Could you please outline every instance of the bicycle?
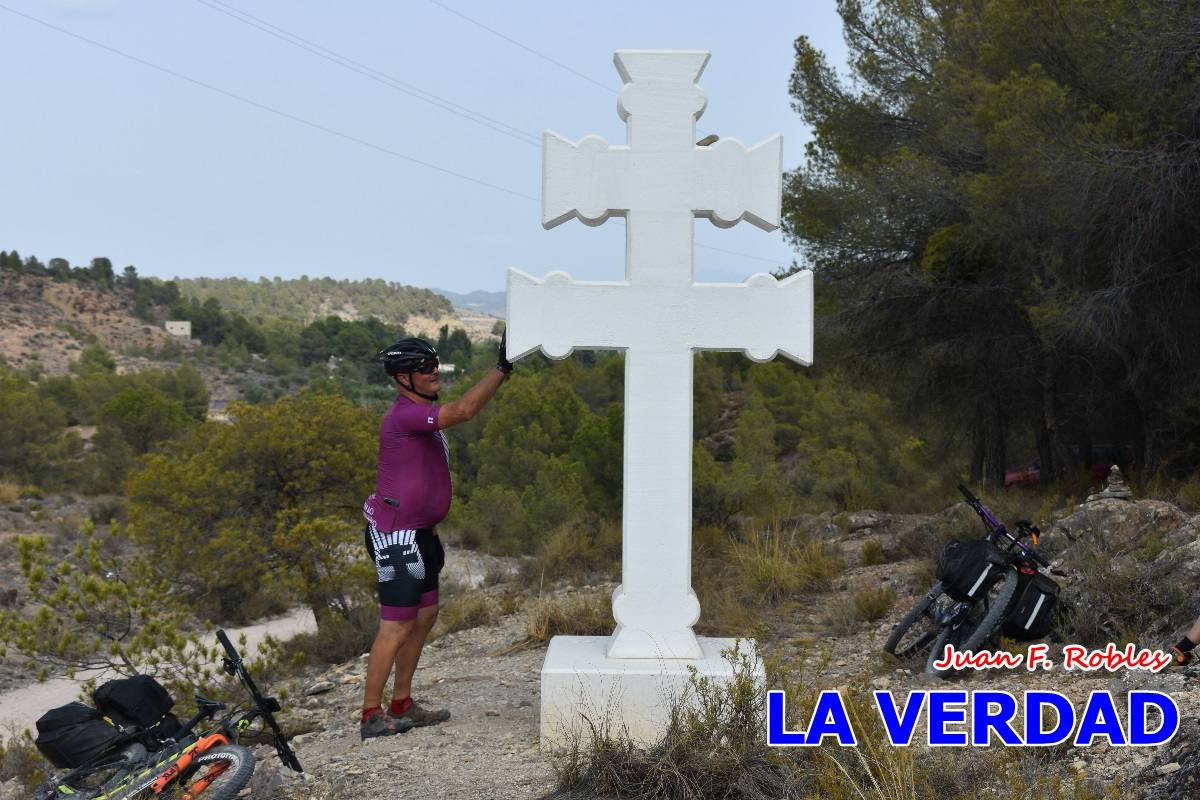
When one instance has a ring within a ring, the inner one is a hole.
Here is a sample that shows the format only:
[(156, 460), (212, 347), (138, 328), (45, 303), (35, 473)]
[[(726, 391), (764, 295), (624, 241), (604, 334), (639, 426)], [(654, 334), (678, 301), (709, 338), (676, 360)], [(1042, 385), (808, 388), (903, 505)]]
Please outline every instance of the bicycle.
[(195, 733), (196, 727), (226, 708), (225, 704), (196, 694), (197, 712), (169, 738), (161, 740), (155, 752), (149, 752), (143, 743), (136, 741), (123, 742), (119, 750), (111, 749), (88, 764), (52, 778), (37, 788), (33, 800), (147, 800), (151, 798), (170, 798), (190, 800), (202, 795), (204, 800), (232, 800), (249, 782), (255, 769), (255, 756), (239, 740), (254, 721), (260, 718), (273, 734), (275, 750), (284, 765), (297, 772), (303, 771), (299, 761), (274, 717), (282, 708), (276, 699), (262, 694), (247, 671), (241, 657), (223, 630), (218, 630), (216, 635), (226, 654), (222, 660), (225, 672), (239, 680), (251, 695), (253, 705), (244, 712), (232, 711), (205, 732)]
[[(924, 671), (946, 678), (955, 671), (949, 667), (938, 669), (933, 665), (943, 657), (947, 643), (962, 651), (977, 651), (993, 634), (1003, 621), (1014, 609), (1022, 576), (1037, 575), (1039, 567), (1048, 567), (1049, 563), (1033, 549), (1040, 543), (1040, 530), (1025, 519), (1017, 522), (1016, 536), (965, 486), (959, 483), (958, 488), (989, 531), (981, 541), (985, 557), (974, 564), (975, 571), (966, 586), (950, 586), (943, 580), (937, 581), (894, 627), (884, 647), (885, 651), (903, 660), (914, 657), (930, 647)], [(1039, 602), (1025, 627), (1032, 626), (1034, 617), (1043, 609)], [(998, 541), (1007, 544), (1007, 550), (1001, 550), (997, 545)], [(1031, 540), (1032, 546), (1025, 543), (1026, 537)]]

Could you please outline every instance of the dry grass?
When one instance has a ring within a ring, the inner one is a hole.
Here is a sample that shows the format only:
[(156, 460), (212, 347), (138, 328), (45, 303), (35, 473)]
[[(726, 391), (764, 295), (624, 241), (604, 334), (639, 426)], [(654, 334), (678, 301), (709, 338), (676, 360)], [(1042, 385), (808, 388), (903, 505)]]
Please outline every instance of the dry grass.
[(453, 632), (492, 624), (502, 617), (513, 613), (518, 609), (519, 601), (513, 594), (488, 592), (478, 589), (452, 589), (444, 603), (440, 603), (438, 619), (430, 636), (431, 640)]
[(527, 643), (542, 643), (557, 635), (610, 635), (615, 625), (612, 613), (611, 594), (605, 591), (590, 591), (560, 596), (546, 597), (536, 600), (529, 610)]
[(7, 481), (0, 481), (0, 505), (10, 505), (16, 503), (21, 497), (21, 485)]
[(730, 559), (737, 573), (737, 585), (744, 589), (749, 598), (773, 606), (785, 599), (801, 593), (827, 590), (832, 580), (843, 572), (844, 565), (834, 549), (821, 540), (802, 536), (794, 545), (775, 532), (768, 529), (752, 532), (743, 540), (732, 540), (729, 550)]
[(9, 730), (7, 738), (0, 738), (0, 784), (15, 779), (30, 790), (48, 777), (49, 764), (43, 756), (37, 751), (32, 739), (25, 731), (18, 731), (14, 728)]
[(895, 602), (896, 596), (890, 586), (879, 586), (877, 587), (864, 587), (855, 592), (853, 599), (853, 606), (859, 618), (866, 621), (874, 621), (883, 617), (891, 608)]
[(587, 528), (576, 526), (564, 526), (553, 531), (543, 544), (541, 557), (546, 579), (553, 580), (562, 578), (579, 580), (594, 575), (599, 575), (607, 579), (615, 578), (620, 568), (622, 540), (620, 521), (607, 521), (594, 528)]
[(882, 544), (878, 539), (869, 539), (863, 543), (859, 556), (859, 566), (864, 567), (882, 564), (886, 562), (886, 558)]
[(693, 677), (690, 698), (675, 701), (664, 736), (652, 746), (638, 746), (611, 723), (595, 723), (555, 758), (558, 783), (550, 798), (610, 797), (631, 800), (775, 800), (916, 800), (931, 797), (958, 800), (993, 797), (1005, 800), (1097, 800), (1122, 796), (1118, 785), (1099, 796), (1086, 782), (1064, 773), (1054, 754), (1017, 752), (1012, 750), (973, 751), (966, 760), (960, 751), (932, 751), (916, 747), (894, 747), (889, 742), (869, 691), (859, 684), (841, 691), (859, 745), (843, 748), (830, 739), (817, 748), (767, 748), (765, 741), (765, 692), (768, 687), (787, 691), (787, 729), (803, 729), (819, 692), (817, 683), (801, 672), (768, 665), (768, 686), (754, 681), (751, 658), (736, 651), (727, 655), (733, 665), (734, 679), (725, 685)]

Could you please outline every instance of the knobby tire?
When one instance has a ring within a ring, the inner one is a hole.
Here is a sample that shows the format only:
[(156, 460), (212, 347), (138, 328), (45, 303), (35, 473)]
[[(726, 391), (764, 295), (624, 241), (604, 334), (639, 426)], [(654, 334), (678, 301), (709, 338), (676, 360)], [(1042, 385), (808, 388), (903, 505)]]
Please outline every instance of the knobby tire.
[(909, 643), (898, 655), (896, 651), (907, 632), (924, 617), (928, 617), (929, 610), (942, 594), (942, 584), (939, 580), (925, 594), (901, 619), (894, 628), (884, 646), (884, 651), (902, 659), (907, 658), (915, 654), (919, 648), (920, 638), (914, 643)]
[(199, 800), (232, 800), (251, 780), (255, 766), (255, 757), (249, 749), (238, 744), (218, 745), (197, 755), (182, 777), (166, 787), (162, 794), (155, 795), (148, 789), (130, 796), (127, 800), (160, 800), (164, 798), (180, 799), (193, 797)]
[(956, 628), (952, 625), (945, 626), (934, 642), (926, 666), (926, 672), (944, 679), (956, 674), (957, 670), (950, 668), (939, 670), (932, 665), (940, 659), (947, 643), (953, 644), (957, 651), (977, 651), (988, 639), (999, 625), (1006, 613), (1015, 595), (1020, 577), (1016, 568), (1008, 568), (999, 590), (989, 602), (987, 611), (981, 620), (973, 626), (968, 620)]

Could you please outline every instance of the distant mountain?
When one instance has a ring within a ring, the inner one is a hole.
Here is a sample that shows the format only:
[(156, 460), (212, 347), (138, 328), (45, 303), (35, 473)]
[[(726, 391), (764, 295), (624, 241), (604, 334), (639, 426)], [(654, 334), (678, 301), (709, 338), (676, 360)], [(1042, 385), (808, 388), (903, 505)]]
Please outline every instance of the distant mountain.
[(489, 292), (478, 290), (466, 294), (462, 294), (440, 289), (430, 290), (448, 299), (457, 307), (503, 318), (506, 313), (506, 294), (502, 292)]

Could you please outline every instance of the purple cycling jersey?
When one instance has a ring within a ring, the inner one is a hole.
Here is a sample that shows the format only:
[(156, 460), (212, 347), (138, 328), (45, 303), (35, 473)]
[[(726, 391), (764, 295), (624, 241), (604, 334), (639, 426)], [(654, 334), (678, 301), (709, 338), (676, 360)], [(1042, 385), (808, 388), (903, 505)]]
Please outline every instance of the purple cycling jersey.
[(375, 491), (364, 503), (364, 514), (377, 530), (384, 532), (432, 528), (445, 518), (451, 503), (451, 485), (448, 441), (438, 426), (440, 406), (415, 403), (406, 397), (398, 397), (381, 424), (377, 481)]

